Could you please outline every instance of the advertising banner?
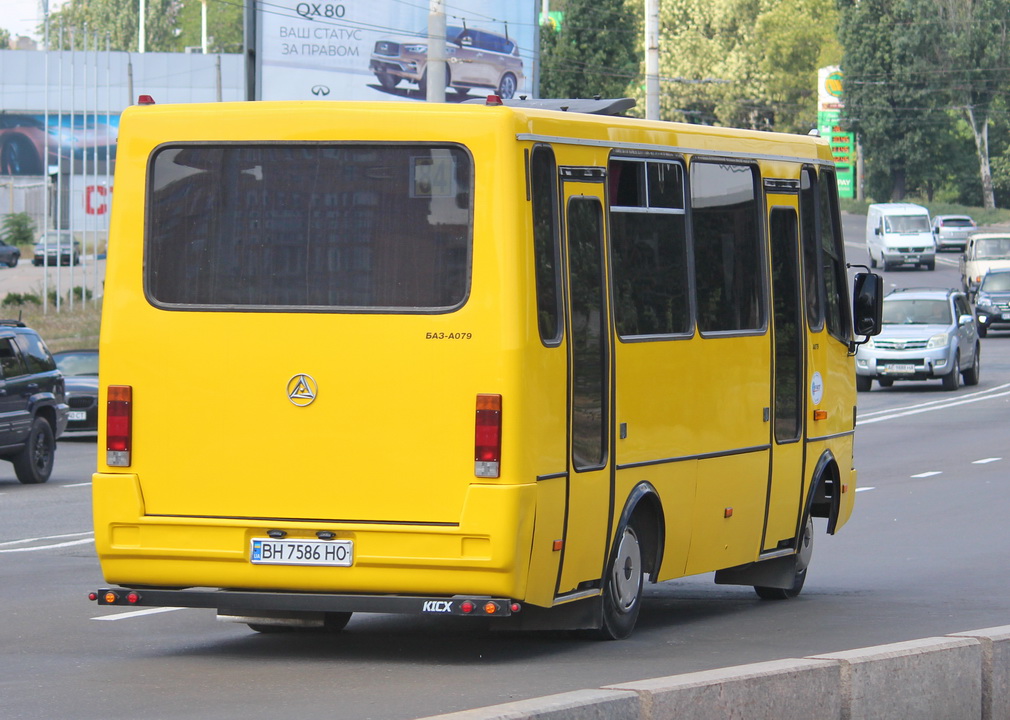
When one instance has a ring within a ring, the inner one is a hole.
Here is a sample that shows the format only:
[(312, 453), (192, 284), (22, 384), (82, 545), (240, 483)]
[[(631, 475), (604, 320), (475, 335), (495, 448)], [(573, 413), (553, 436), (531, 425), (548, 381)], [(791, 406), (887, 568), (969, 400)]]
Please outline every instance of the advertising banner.
[[(428, 78), (427, 63), (428, 2), (405, 3), (399, 0), (345, 0), (341, 2), (322, 0), (275, 0), (257, 3), (257, 100), (425, 100)], [(446, 100), (452, 102), (494, 93), (507, 97), (530, 93), (538, 3), (531, 0), (456, 0), (446, 6)]]
[(820, 136), (829, 141), (836, 167), (839, 197), (853, 199), (856, 195), (855, 176), (856, 172), (857, 152), (853, 133), (844, 131), (840, 124), (841, 111), (843, 107), (843, 74), (839, 67), (827, 67), (819, 69), (818, 98), (818, 129)]

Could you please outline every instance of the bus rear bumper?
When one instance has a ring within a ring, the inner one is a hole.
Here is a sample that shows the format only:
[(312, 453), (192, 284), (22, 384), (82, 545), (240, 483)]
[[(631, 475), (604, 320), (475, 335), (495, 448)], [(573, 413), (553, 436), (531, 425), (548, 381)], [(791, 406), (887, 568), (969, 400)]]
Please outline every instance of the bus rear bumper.
[[(135, 588), (218, 588), (260, 592), (271, 598), (289, 592), (294, 599), (310, 593), (328, 597), (410, 596), (432, 600), (461, 595), (521, 598), (525, 592), (536, 502), (536, 485), (472, 485), (467, 492), (458, 523), (396, 524), (369, 522), (291, 520), (287, 521), (191, 516), (146, 515), (141, 486), (136, 474), (96, 474), (93, 478), (95, 543), (105, 582)], [(348, 566), (260, 564), (254, 556), (254, 540), (265, 540), (275, 527), (283, 531), (285, 539), (315, 542), (322, 536), (351, 545), (354, 560)]]
[(460, 595), (449, 597), (279, 592), (240, 591), (211, 588), (188, 588), (182, 589), (113, 587), (100, 589), (89, 594), (89, 599), (106, 606), (205, 608), (215, 609), (222, 619), (249, 622), (289, 613), (292, 618), (300, 614), (343, 612), (364, 612), (398, 614), (448, 615), (482, 617), (507, 617), (521, 611), (521, 604), (508, 598)]

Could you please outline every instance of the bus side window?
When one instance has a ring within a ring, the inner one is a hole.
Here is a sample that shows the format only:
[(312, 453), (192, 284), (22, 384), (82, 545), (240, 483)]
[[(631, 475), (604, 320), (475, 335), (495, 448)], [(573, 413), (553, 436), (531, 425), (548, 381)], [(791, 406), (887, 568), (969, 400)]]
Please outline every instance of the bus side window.
[(822, 309), (821, 291), (822, 283), (820, 277), (821, 268), (819, 260), (817, 228), (816, 177), (813, 168), (804, 167), (801, 174), (800, 211), (803, 257), (803, 266), (807, 322), (811, 331), (821, 331), (824, 320)]
[(850, 335), (847, 288), (848, 284), (841, 242), (841, 232), (837, 208), (837, 192), (834, 172), (822, 169), (820, 174), (819, 191), (820, 206), (819, 221), (820, 241), (822, 256), (825, 309), (826, 320), (829, 333), (843, 343), (847, 343)]
[(538, 146), (533, 149), (530, 164), (530, 176), (533, 222), (533, 235), (538, 324), (541, 338), (545, 344), (556, 344), (560, 342), (561, 326), (559, 259), (559, 229), (557, 175), (553, 150), (547, 146)]
[(688, 296), (688, 269), (683, 166), (677, 162), (613, 159), (609, 162), (611, 243), (616, 324), (620, 337), (686, 334), (691, 330)]
[(765, 321), (760, 223), (754, 168), (750, 165), (696, 161), (691, 164), (691, 180), (692, 216), (698, 300), (698, 324), (700, 331), (737, 331), (762, 329)]

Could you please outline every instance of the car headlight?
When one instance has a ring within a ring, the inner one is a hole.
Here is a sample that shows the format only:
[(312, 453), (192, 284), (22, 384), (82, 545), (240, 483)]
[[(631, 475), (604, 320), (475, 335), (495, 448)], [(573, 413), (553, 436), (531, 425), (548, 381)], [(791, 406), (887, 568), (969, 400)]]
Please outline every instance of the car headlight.
[(949, 343), (950, 337), (945, 333), (937, 334), (930, 338), (927, 344), (927, 349), (941, 348), (946, 347)]
[(403, 48), (407, 52), (419, 54), (427, 54), (427, 44), (415, 44), (413, 45), (404, 45)]

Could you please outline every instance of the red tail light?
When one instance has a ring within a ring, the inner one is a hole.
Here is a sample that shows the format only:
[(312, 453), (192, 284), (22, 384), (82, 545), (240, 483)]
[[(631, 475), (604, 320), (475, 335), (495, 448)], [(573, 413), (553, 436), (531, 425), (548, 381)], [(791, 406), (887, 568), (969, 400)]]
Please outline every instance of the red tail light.
[(476, 402), (475, 443), (475, 477), (496, 478), (500, 476), (501, 431), (502, 412), (501, 414), (502, 396), (495, 394), (478, 394)]
[(110, 385), (107, 390), (107, 426), (106, 430), (107, 440), (107, 465), (115, 467), (128, 467), (131, 463), (132, 437), (132, 386)]

